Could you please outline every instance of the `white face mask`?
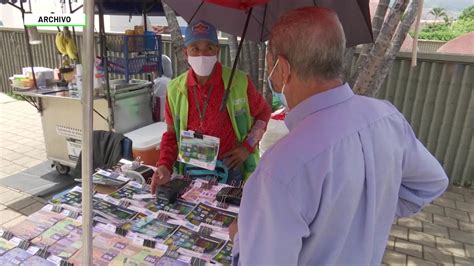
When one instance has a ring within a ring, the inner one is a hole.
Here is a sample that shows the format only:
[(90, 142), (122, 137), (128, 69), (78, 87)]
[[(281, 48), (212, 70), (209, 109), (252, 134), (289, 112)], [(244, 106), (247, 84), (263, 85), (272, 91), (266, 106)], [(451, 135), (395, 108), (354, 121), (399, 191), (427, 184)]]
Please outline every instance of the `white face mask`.
[(197, 75), (207, 77), (205, 76), (209, 76), (212, 72), (214, 68), (214, 66), (217, 61), (217, 56), (213, 55), (215, 56), (188, 56), (188, 62), (189, 64)]

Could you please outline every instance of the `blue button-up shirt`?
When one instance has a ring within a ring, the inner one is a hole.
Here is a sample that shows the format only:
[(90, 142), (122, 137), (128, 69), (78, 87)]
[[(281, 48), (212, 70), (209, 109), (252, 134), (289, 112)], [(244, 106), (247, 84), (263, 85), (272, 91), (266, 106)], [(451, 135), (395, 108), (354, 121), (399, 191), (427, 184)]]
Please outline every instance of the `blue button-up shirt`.
[(383, 256), (392, 222), (395, 216), (408, 216), (414, 214), (444, 192), (448, 184), (448, 179), (439, 163), (416, 138), (410, 126), (401, 113), (388, 102), (355, 95), (347, 84), (315, 95), (302, 102), (289, 112), (285, 121), (290, 132), (264, 154), (257, 169), (245, 185), (238, 222), (238, 233), (233, 253), (241, 265), (379, 265)]

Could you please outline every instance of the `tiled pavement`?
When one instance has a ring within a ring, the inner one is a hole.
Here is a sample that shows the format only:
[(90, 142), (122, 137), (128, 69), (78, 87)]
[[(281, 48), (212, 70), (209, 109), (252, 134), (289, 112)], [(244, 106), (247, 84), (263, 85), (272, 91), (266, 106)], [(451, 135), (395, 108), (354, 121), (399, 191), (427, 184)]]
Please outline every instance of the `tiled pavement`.
[[(462, 188), (451, 187), (442, 196), (415, 217), (399, 219), (393, 225), (386, 252), (382, 264), (405, 265), (434, 265), (438, 264), (451, 265), (474, 265), (474, 190)], [(40, 117), (36, 110), (26, 102), (16, 101), (5, 95), (0, 93), (0, 178), (12, 175), (46, 160)], [(0, 186), (0, 226), (8, 226), (19, 222), (29, 215), (42, 207), (46, 203), (43, 199), (31, 196), (13, 189)]]
[(21, 101), (17, 101), (5, 95), (0, 93), (0, 178), (6, 177), (19, 172), (36, 165), (46, 160), (46, 156), (43, 138), (40, 116), (36, 109), (25, 102)]
[[(9, 97), (4, 94), (0, 93), (0, 179), (17, 173), (45, 161), (46, 157), (41, 124), (40, 117), (36, 110), (26, 102), (17, 101)], [(0, 186), (0, 226), (8, 226), (22, 221), (25, 217), (38, 210), (45, 204), (45, 200), (10, 188)]]
[(444, 265), (474, 265), (474, 190), (454, 187), (449, 187), (447, 192), (417, 215), (411, 218), (400, 218), (392, 227), (391, 234), (383, 261), (383, 263), (390, 264), (427, 265), (443, 264)]

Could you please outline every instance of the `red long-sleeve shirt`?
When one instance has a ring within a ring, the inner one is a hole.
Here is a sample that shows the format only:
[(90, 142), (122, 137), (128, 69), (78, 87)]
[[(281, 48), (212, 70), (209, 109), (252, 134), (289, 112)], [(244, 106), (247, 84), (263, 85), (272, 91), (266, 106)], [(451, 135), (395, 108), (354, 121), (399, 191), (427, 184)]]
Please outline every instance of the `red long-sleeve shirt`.
[[(224, 154), (232, 150), (237, 144), (237, 139), (227, 110), (220, 112), (219, 109), (225, 90), (222, 78), (222, 66), (218, 62), (213, 73), (204, 86), (199, 84), (192, 69), (188, 73), (187, 79), (188, 93), (188, 126), (187, 130), (192, 130), (207, 135), (218, 137), (220, 140), (220, 147), (218, 157), (220, 161)], [(258, 93), (250, 79), (248, 79), (247, 94), (251, 115), (255, 121), (261, 120), (268, 124), (271, 114), (271, 109), (262, 96)], [(160, 158), (157, 165), (164, 165), (172, 172), (172, 167), (178, 156), (177, 140), (174, 132), (167, 131), (163, 134), (160, 146)], [(201, 112), (203, 111), (203, 105), (208, 94), (209, 89), (212, 87), (207, 109), (204, 115), (202, 129), (200, 129), (200, 123), (199, 114), (196, 103), (193, 87), (196, 87), (197, 97), (199, 101)], [(165, 120), (169, 128), (174, 128), (174, 124), (172, 115), (167, 98), (165, 109)]]

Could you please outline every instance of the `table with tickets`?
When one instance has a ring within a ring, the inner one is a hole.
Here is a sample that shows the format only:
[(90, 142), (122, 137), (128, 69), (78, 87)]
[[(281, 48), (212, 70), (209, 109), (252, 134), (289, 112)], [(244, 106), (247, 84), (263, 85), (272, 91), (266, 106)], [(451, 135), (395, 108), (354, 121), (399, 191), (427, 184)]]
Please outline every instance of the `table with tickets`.
[[(216, 201), (216, 194), (227, 185), (211, 183), (200, 179), (195, 180), (183, 191), (175, 202), (169, 203), (150, 194), (149, 187), (128, 179), (119, 173), (108, 170), (100, 170), (94, 174), (94, 179), (105, 179), (109, 182), (118, 184), (117, 189), (110, 194), (94, 193), (93, 200), (94, 225), (93, 230), (93, 265), (195, 265), (218, 264), (227, 265), (231, 264), (232, 242), (229, 238), (228, 227), (237, 217), (239, 207)], [(0, 233), (0, 265), (82, 265), (81, 246), (82, 226), (81, 208), (82, 188), (77, 186), (52, 198), (46, 206), (23, 221), (9, 228), (1, 228)]]

